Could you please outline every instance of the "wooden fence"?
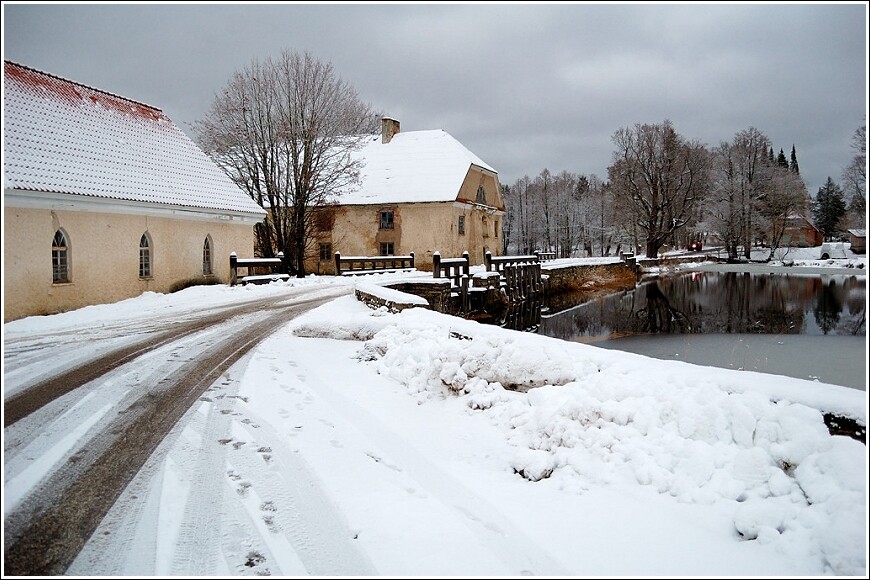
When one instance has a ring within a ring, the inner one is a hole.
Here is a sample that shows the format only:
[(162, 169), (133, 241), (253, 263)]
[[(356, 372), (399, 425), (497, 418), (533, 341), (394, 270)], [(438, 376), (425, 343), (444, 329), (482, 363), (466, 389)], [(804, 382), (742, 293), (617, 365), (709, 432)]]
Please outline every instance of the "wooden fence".
[(388, 271), (411, 270), (415, 269), (415, 260), (413, 252), (405, 256), (351, 256), (345, 257), (341, 256), (340, 252), (336, 252), (334, 257), (335, 263), (335, 274), (339, 276), (344, 275), (357, 275), (386, 272)]
[[(266, 282), (277, 279), (289, 279), (287, 266), (285, 262), (283, 253), (279, 252), (276, 258), (246, 258), (238, 259), (236, 252), (231, 252), (229, 260), (230, 262), (230, 282), (231, 286), (237, 284), (239, 280), (238, 273), (239, 268), (245, 269), (246, 276), (241, 278), (242, 283), (253, 283)], [(252, 269), (267, 269), (270, 273), (256, 275), (251, 272)]]
[(464, 251), (461, 258), (454, 258), (442, 259), (439, 252), (433, 252), (433, 278), (447, 278), (451, 280), (451, 285), (459, 290), (462, 311), (466, 313), (469, 309), (469, 300), (470, 264), (469, 253)]
[(495, 257), (489, 252), (485, 252), (484, 259), (486, 270), (499, 272), (502, 278), (502, 284), (509, 298), (513, 302), (520, 301), (540, 296), (543, 292), (543, 282), (539, 255), (501, 256)]

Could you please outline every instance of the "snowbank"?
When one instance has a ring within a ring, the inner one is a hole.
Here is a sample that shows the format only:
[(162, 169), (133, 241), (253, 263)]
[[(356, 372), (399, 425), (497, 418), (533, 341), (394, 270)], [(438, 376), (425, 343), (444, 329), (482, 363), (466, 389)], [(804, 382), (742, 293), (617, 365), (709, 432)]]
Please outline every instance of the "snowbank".
[(673, 361), (662, 361), (483, 325), (416, 308), (394, 315), (368, 309), (345, 297), (304, 316), (295, 326), (295, 335), (364, 340), (357, 357), (362, 364), (374, 365), (379, 373), (404, 386), (419, 404), (455, 396), (503, 432), (505, 443), (514, 449), (512, 461), (504, 467), (531, 481), (557, 479), (580, 491), (603, 485), (641, 485), (684, 504), (730, 506), (735, 537), (771, 545), (787, 554), (816, 553), (820, 572), (853, 575), (865, 574), (866, 447), (853, 439), (830, 436), (822, 418), (825, 411), (836, 411), (866, 424), (866, 392), (790, 378), (701, 367)]

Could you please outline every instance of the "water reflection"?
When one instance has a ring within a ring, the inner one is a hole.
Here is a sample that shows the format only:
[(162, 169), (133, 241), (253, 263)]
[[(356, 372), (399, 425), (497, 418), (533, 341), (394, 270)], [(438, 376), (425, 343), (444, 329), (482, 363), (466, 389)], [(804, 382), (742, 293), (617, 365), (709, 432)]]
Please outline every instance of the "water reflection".
[(542, 334), (570, 340), (593, 340), (637, 334), (767, 334), (866, 335), (866, 278), (842, 275), (824, 276), (802, 276), (741, 273), (694, 272), (689, 274), (646, 282), (629, 291), (598, 298), (557, 314), (543, 317), (538, 331)]
[(541, 322), (542, 308), (543, 305), (541, 300), (525, 300), (519, 302), (511, 303), (495, 323), (502, 327), (514, 330), (533, 332), (537, 331)]

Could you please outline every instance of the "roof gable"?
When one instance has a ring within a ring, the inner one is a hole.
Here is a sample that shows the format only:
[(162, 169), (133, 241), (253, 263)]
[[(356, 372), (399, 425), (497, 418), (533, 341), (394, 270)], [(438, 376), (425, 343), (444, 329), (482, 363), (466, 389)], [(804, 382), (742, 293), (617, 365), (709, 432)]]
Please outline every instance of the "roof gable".
[(190, 139), (159, 109), (4, 60), (4, 188), (80, 195), (90, 197), (253, 214), (266, 213), (243, 191)]
[(360, 171), (360, 183), (342, 193), (338, 200), (340, 204), (406, 203), (452, 201), (456, 199), (463, 181), (473, 165), (495, 174), (497, 172), (442, 129), (397, 133), (384, 145), (380, 136), (368, 137), (361, 149), (354, 155), (364, 163)]

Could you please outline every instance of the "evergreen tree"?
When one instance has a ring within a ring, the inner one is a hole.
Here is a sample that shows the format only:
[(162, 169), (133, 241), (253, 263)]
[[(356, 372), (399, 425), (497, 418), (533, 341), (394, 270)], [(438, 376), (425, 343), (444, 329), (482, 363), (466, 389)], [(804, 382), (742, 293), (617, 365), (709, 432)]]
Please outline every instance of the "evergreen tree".
[(780, 149), (779, 155), (777, 157), (776, 161), (777, 165), (781, 167), (788, 168), (788, 162), (784, 153), (783, 149)]
[(773, 165), (776, 161), (774, 152), (773, 147), (770, 147), (768, 156), (770, 164), (771, 165)]
[(839, 185), (835, 184), (830, 176), (824, 186), (819, 189), (813, 204), (813, 216), (815, 224), (824, 234), (826, 239), (832, 239), (839, 231), (839, 224), (841, 217), (845, 215), (846, 211), (846, 205), (843, 193)]
[(791, 153), (791, 159), (789, 167), (792, 172), (799, 175), (799, 167), (796, 155), (796, 150), (794, 144)]

